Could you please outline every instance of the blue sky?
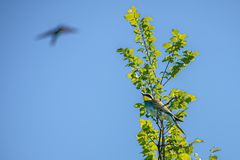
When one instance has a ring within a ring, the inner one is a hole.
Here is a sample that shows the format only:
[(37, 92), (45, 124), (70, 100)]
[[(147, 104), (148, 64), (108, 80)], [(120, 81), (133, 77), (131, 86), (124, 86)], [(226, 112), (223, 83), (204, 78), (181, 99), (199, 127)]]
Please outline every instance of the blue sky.
[[(240, 131), (238, 118), (240, 110), (238, 103), (240, 78), (239, 71), (240, 66), (239, 62), (240, 12), (240, 2), (236, 0), (209, 1), (205, 0), (147, 0), (137, 1), (123, 0), (119, 1), (107, 0), (98, 1), (60, 0), (44, 0), (40, 1), (32, 0), (0, 0), (0, 19), (1, 23), (0, 38), (0, 131), (0, 160), (93, 160), (98, 159), (103, 160), (142, 159), (135, 136), (139, 129), (138, 119), (139, 115), (138, 110), (132, 107), (134, 103), (143, 101), (141, 95), (127, 78), (126, 74), (128, 70), (121, 59), (122, 57), (115, 52), (118, 47), (135, 47), (132, 31), (129, 24), (122, 18), (128, 9), (134, 4), (143, 16), (151, 16), (154, 20), (153, 24), (156, 28), (155, 35), (158, 40), (156, 44), (161, 50), (162, 44), (168, 40), (172, 28), (176, 28), (188, 35), (189, 49), (196, 50), (201, 53), (196, 60), (173, 81), (168, 84), (169, 89), (176, 87), (198, 96), (198, 100), (191, 104), (188, 116), (182, 126), (186, 132), (189, 141), (198, 138), (205, 139), (205, 143), (196, 145), (196, 150), (205, 160), (213, 144), (223, 149), (219, 154), (219, 159), (236, 159), (240, 142), (238, 138)], [(59, 24), (64, 24), (78, 28), (78, 34), (62, 36), (54, 47), (49, 45), (49, 39), (38, 41), (34, 40), (38, 34), (55, 27)]]

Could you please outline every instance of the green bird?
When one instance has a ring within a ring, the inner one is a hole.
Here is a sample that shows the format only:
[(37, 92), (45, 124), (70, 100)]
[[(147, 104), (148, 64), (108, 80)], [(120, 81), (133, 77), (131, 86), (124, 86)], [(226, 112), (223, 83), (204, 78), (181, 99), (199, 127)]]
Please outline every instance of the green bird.
[(171, 118), (171, 119), (180, 131), (184, 134), (185, 134), (183, 130), (180, 127), (177, 122), (178, 121), (183, 122), (182, 120), (177, 117), (168, 109), (166, 105), (168, 105), (169, 104), (171, 100), (166, 104), (164, 104), (158, 99), (154, 99), (151, 95), (146, 93), (142, 93), (145, 107), (147, 111), (150, 115), (154, 117), (158, 117), (159, 115), (163, 113), (169, 117)]

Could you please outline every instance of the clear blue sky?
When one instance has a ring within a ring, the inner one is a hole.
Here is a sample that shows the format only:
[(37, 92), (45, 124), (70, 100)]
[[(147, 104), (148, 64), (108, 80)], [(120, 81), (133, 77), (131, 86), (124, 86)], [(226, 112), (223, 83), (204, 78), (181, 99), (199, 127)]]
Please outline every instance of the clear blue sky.
[[(118, 47), (134, 47), (132, 30), (123, 17), (129, 7), (135, 5), (143, 16), (152, 16), (156, 29), (157, 45), (160, 49), (162, 44), (168, 40), (172, 28), (177, 28), (188, 35), (189, 49), (198, 50), (201, 54), (187, 69), (180, 73), (178, 77), (168, 85), (169, 89), (175, 87), (182, 89), (197, 96), (198, 100), (190, 105), (189, 114), (183, 125), (189, 141), (198, 138), (205, 139), (205, 144), (196, 144), (196, 150), (205, 160), (209, 150), (213, 145), (223, 148), (218, 157), (223, 160), (231, 160), (236, 159), (240, 142), (239, 138), (240, 133), (239, 118), (240, 107), (238, 103), (239, 98), (240, 38), (240, 2), (236, 0), (146, 0), (137, 1), (123, 0), (103, 0), (99, 1), (61, 0), (0, 0), (0, 7), (0, 76), (0, 160), (127, 160), (133, 160), (142, 159), (135, 136), (139, 129), (138, 119), (139, 115), (138, 110), (133, 107), (134, 103), (143, 101), (140, 94), (126, 77), (128, 69), (124, 67), (122, 57), (115, 52)], [(78, 34), (60, 37), (55, 47), (49, 46), (49, 39), (34, 41), (37, 35), (59, 24), (64, 24), (78, 28)]]

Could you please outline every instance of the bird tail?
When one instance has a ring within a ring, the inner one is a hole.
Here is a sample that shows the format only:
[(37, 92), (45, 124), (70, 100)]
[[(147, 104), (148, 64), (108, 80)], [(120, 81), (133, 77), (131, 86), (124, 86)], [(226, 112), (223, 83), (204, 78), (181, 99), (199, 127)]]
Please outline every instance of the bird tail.
[(166, 114), (168, 114), (170, 116), (175, 120), (181, 122), (183, 122), (183, 120), (182, 120), (174, 115), (174, 114), (170, 112), (166, 112)]
[(181, 128), (176, 121), (177, 119), (176, 120), (174, 116), (173, 118), (173, 121), (178, 129), (185, 135), (185, 133)]
[(166, 112), (167, 115), (168, 113), (169, 118), (170, 116), (172, 120), (178, 129), (185, 135), (185, 133), (180, 127), (177, 122), (178, 121), (182, 122), (184, 121), (178, 118), (173, 114), (170, 112)]
[(183, 122), (183, 120), (182, 120), (174, 115), (175, 116), (173, 116), (176, 121)]

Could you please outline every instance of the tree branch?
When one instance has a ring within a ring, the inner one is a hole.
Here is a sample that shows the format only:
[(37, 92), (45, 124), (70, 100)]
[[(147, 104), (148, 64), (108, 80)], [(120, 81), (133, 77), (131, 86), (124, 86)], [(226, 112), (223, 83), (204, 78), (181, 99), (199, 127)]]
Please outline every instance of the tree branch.
[(173, 77), (171, 75), (163, 85), (164, 87), (168, 81)]
[(162, 160), (161, 151), (161, 146), (162, 148), (161, 143), (161, 138), (162, 134), (160, 125), (159, 124), (160, 120), (159, 122), (159, 118), (158, 117), (156, 123), (159, 129), (159, 133), (158, 146), (157, 144), (158, 149), (158, 153), (159, 157), (158, 155), (158, 160)]
[(162, 106), (166, 106), (170, 104), (173, 100), (177, 98), (176, 96), (172, 98), (165, 104)]
[(163, 120), (160, 120), (161, 125), (162, 139), (162, 146), (161, 144), (162, 148), (161, 146), (162, 150), (162, 159), (165, 160), (165, 140), (164, 129), (164, 125)]
[(149, 139), (157, 146), (159, 145), (148, 135)]
[(152, 65), (152, 61), (150, 56), (148, 47), (143, 33), (143, 30), (140, 24), (138, 24), (139, 29), (140, 31), (143, 44), (144, 47), (146, 51), (146, 54), (149, 60), (150, 65)]
[(164, 77), (165, 74), (170, 63), (170, 61), (168, 61), (168, 62), (163, 73), (162, 78), (160, 83), (162, 86), (162, 84)]
[[(152, 65), (152, 61), (150, 56), (148, 47), (143, 33), (143, 30), (140, 24), (139, 25), (140, 21), (138, 24), (138, 27), (140, 31), (141, 39), (142, 37), (143, 46), (145, 49), (147, 57), (148, 57), (150, 66)], [(151, 90), (152, 95), (153, 93), (153, 88), (152, 83), (151, 85), (149, 81), (149, 84), (148, 84)], [(155, 71), (154, 73), (155, 77), (156, 77)]]
[[(142, 40), (143, 45), (146, 51), (146, 54), (149, 60), (150, 67), (151, 65), (152, 67), (152, 61), (149, 50), (149, 45), (148, 47), (144, 36), (144, 32), (141, 26), (141, 24), (139, 24), (140, 22), (138, 24), (138, 28), (139, 28)], [(153, 95), (153, 86), (149, 84), (149, 86), (151, 87), (151, 91)], [(153, 70), (153, 72), (156, 79), (157, 77), (156, 72)], [(156, 81), (159, 83), (159, 80)]]

